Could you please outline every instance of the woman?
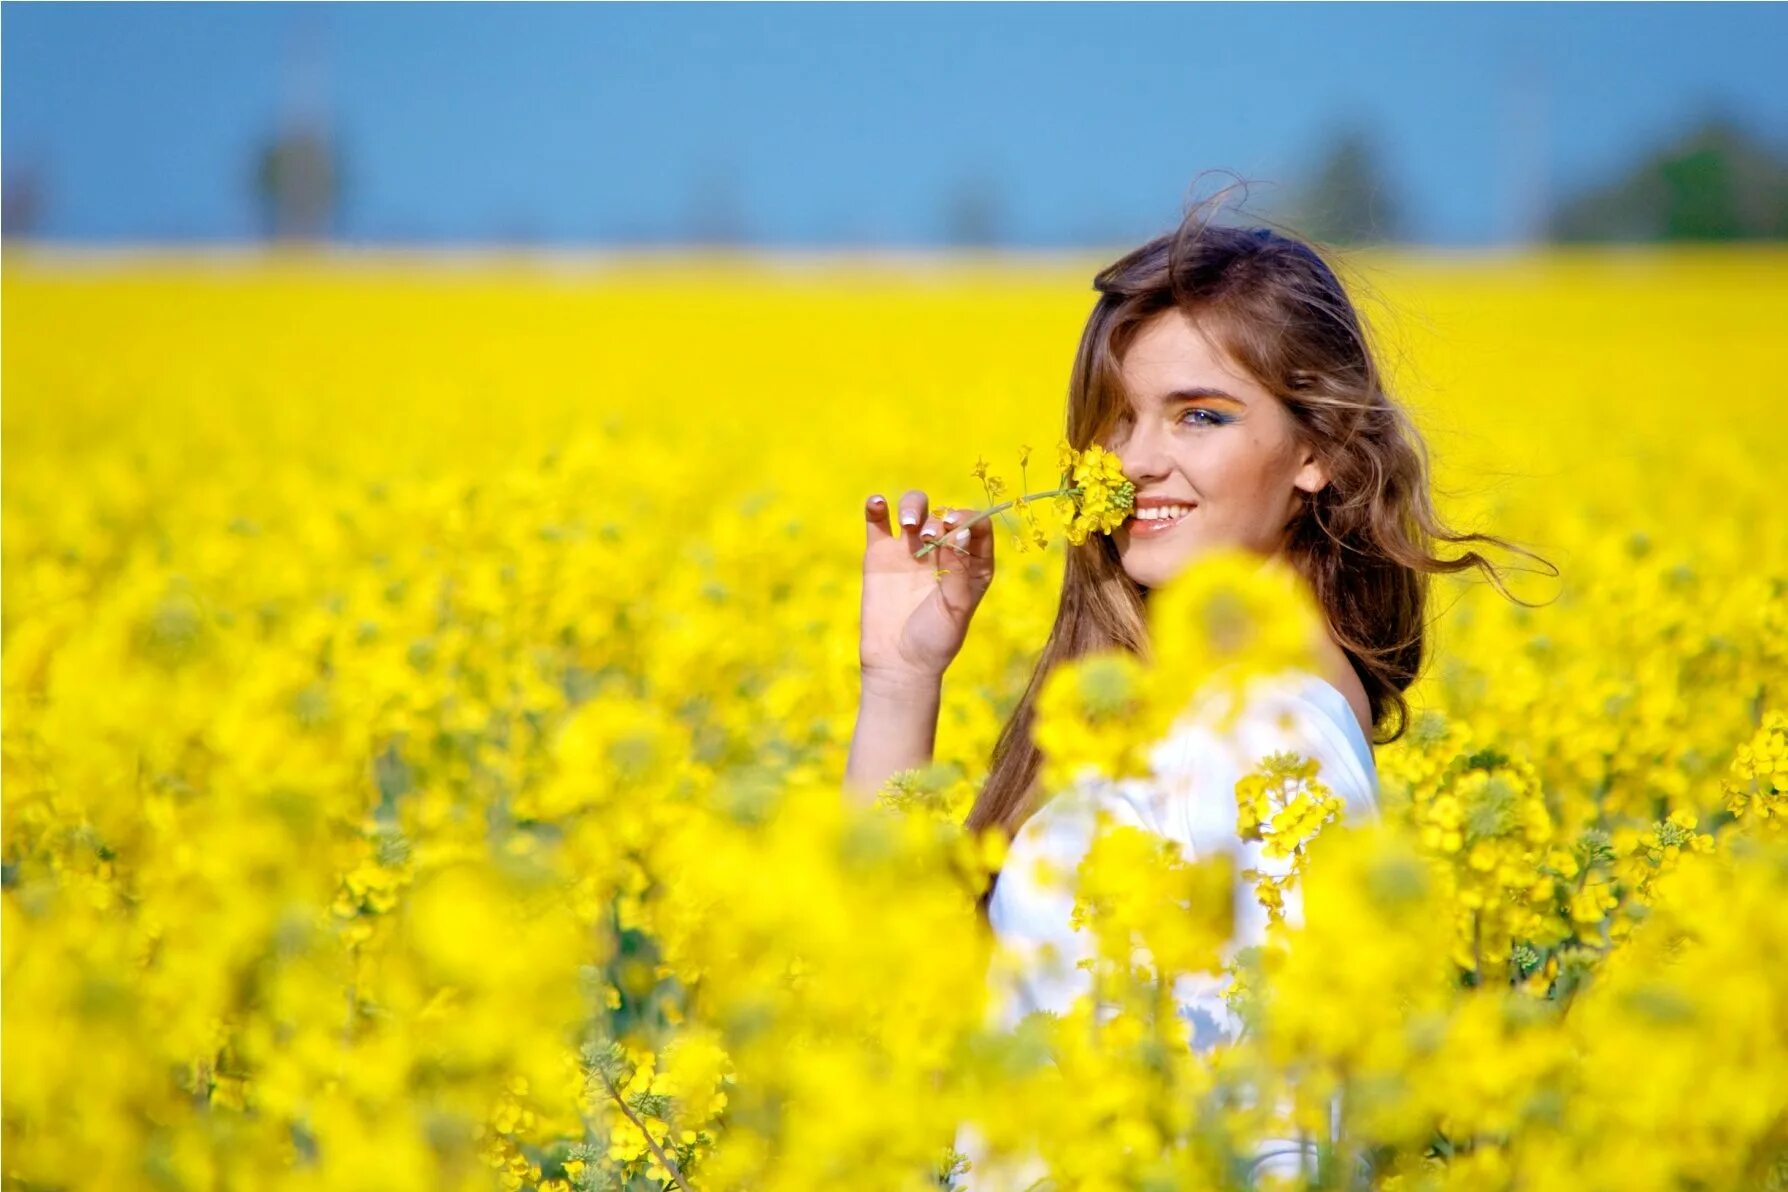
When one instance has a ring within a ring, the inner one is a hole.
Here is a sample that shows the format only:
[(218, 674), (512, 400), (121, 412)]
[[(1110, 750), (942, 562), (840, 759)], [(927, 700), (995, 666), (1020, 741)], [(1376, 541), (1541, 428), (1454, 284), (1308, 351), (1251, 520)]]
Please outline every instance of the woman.
[[(1012, 983), (1002, 1011), (1008, 1024), (1030, 1009), (1064, 1009), (1088, 979), (1073, 963), (1088, 947), (1068, 925), (1071, 895), (1036, 884), (1030, 862), (1039, 856), (1069, 867), (1086, 851), (1094, 807), (1179, 840), (1189, 858), (1219, 847), (1268, 872), (1274, 867), (1235, 837), (1234, 784), (1267, 752), (1289, 748), (1321, 761), (1321, 779), (1345, 801), (1347, 817), (1377, 815), (1372, 745), (1401, 737), (1410, 711), (1403, 695), (1422, 666), (1428, 575), (1478, 566), (1496, 581), (1495, 567), (1475, 551), (1447, 560), (1430, 553), (1434, 540), (1508, 543), (1494, 536), (1450, 533), (1433, 512), (1422, 442), (1406, 415), (1390, 401), (1361, 319), (1336, 275), (1309, 245), (1265, 228), (1232, 228), (1200, 222), (1195, 208), (1177, 229), (1127, 254), (1095, 276), (1098, 298), (1081, 338), (1068, 394), (1067, 438), (1077, 450), (1098, 442), (1116, 455), (1137, 491), (1137, 512), (1118, 529), (1069, 547), (1057, 619), (1022, 698), (998, 739), (987, 779), (965, 825), (974, 832), (996, 823), (1013, 839), (1007, 862), (982, 899), (994, 935), (1030, 963)], [(1218, 544), (1286, 559), (1309, 584), (1328, 628), (1317, 672), (1253, 687), (1244, 718), (1223, 737), (1191, 723), (1155, 751), (1153, 779), (1096, 786), (1038, 808), (1040, 754), (1030, 735), (1036, 697), (1052, 667), (1096, 649), (1143, 650), (1149, 592)], [(868, 500), (861, 636), (862, 699), (845, 782), (866, 795), (894, 771), (931, 761), (942, 679), (995, 572), (991, 518), (956, 530), (971, 510), (929, 510), (924, 492), (903, 494), (896, 528), (880, 495)], [(1233, 1027), (1214, 986), (1184, 991), (1181, 1002), (1199, 1049), (1231, 1036)], [(1265, 913), (1238, 883), (1236, 948), (1258, 940)], [(917, 550), (940, 537), (960, 554), (941, 581)], [(1374, 738), (1395, 713), (1394, 732)]]

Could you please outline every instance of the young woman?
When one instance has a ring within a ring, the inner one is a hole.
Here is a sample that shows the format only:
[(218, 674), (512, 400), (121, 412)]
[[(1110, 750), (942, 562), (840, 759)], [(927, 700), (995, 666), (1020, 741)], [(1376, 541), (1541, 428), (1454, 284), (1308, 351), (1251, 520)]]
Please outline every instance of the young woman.
[[(1362, 321), (1335, 273), (1308, 244), (1267, 229), (1212, 226), (1193, 210), (1177, 229), (1127, 254), (1095, 276), (1099, 296), (1080, 341), (1068, 392), (1067, 439), (1078, 450), (1097, 442), (1116, 454), (1137, 492), (1137, 512), (1118, 529), (1069, 547), (1058, 613), (1028, 686), (997, 742), (989, 774), (965, 825), (973, 831), (997, 824), (1013, 839), (1007, 862), (982, 899), (994, 935), (1030, 964), (1015, 977), (1002, 1011), (1008, 1024), (1032, 1009), (1064, 1009), (1089, 979), (1073, 965), (1088, 946), (1070, 926), (1071, 893), (1033, 880), (1034, 858), (1070, 868), (1088, 847), (1096, 808), (1179, 841), (1190, 858), (1221, 848), (1270, 873), (1275, 867), (1236, 837), (1234, 786), (1268, 751), (1293, 750), (1321, 761), (1321, 780), (1345, 800), (1348, 817), (1377, 815), (1373, 745), (1401, 737), (1410, 711), (1403, 694), (1421, 669), (1429, 574), (1478, 566), (1497, 581), (1496, 569), (1476, 551), (1443, 560), (1430, 551), (1435, 540), (1508, 543), (1494, 536), (1450, 533), (1433, 510), (1421, 437), (1388, 395)], [(1217, 544), (1286, 559), (1311, 588), (1328, 628), (1318, 672), (1251, 687), (1243, 717), (1223, 736), (1193, 721), (1154, 752), (1154, 778), (1089, 788), (1039, 808), (1040, 754), (1030, 735), (1036, 697), (1053, 666), (1099, 649), (1142, 647), (1148, 593)], [(867, 797), (895, 770), (931, 761), (943, 675), (995, 573), (991, 520), (954, 530), (971, 510), (929, 510), (925, 492), (913, 490), (891, 511), (879, 494), (868, 499), (860, 650), (862, 697), (845, 782)], [(1213, 985), (1180, 998), (1200, 1049), (1230, 1036), (1234, 1025)], [(1258, 941), (1266, 915), (1239, 883), (1235, 948)], [(941, 581), (917, 550), (939, 537), (960, 552)], [(998, 1187), (977, 1171), (971, 1187)], [(1285, 910), (1299, 917), (1294, 888)], [(1395, 714), (1394, 732), (1374, 737)]]

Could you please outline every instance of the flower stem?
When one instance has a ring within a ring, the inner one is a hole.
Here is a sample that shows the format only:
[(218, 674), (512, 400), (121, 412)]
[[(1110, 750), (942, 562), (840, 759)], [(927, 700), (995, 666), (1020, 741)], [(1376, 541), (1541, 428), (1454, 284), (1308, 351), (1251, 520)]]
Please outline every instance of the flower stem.
[[(961, 530), (1014, 506), (1019, 501), (1029, 501), (1061, 496), (1075, 496), (1081, 491), (1078, 486), (1074, 486), (1024, 495), (991, 507), (978, 513), (967, 521), (958, 526), (952, 527), (951, 533)], [(914, 558), (921, 558), (945, 541), (945, 536), (924, 545), (914, 554)]]
[(619, 1090), (604, 1072), (598, 1070), (598, 1074), (612, 1099), (626, 1117), (642, 1134), (649, 1148), (669, 1174), (673, 1182), (685, 1192), (690, 1192), (689, 1186), (685, 1181), (677, 1165), (665, 1152), (636, 1112), (629, 1106)]

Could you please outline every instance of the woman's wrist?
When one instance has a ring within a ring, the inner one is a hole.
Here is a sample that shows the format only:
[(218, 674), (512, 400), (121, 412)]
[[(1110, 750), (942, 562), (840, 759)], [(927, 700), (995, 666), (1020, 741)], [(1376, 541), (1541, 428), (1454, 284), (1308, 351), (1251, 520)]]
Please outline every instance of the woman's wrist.
[(941, 690), (942, 674), (926, 672), (866, 667), (860, 669), (860, 683), (863, 694), (887, 700), (913, 700), (924, 701), (936, 699)]

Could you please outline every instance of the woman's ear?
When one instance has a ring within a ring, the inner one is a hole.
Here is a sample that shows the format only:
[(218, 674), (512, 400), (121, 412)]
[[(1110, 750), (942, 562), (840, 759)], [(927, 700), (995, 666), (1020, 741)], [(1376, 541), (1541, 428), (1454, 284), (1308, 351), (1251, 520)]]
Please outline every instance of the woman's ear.
[(1328, 484), (1330, 477), (1327, 469), (1313, 452), (1307, 452), (1302, 465), (1294, 478), (1294, 486), (1310, 494), (1318, 492)]

